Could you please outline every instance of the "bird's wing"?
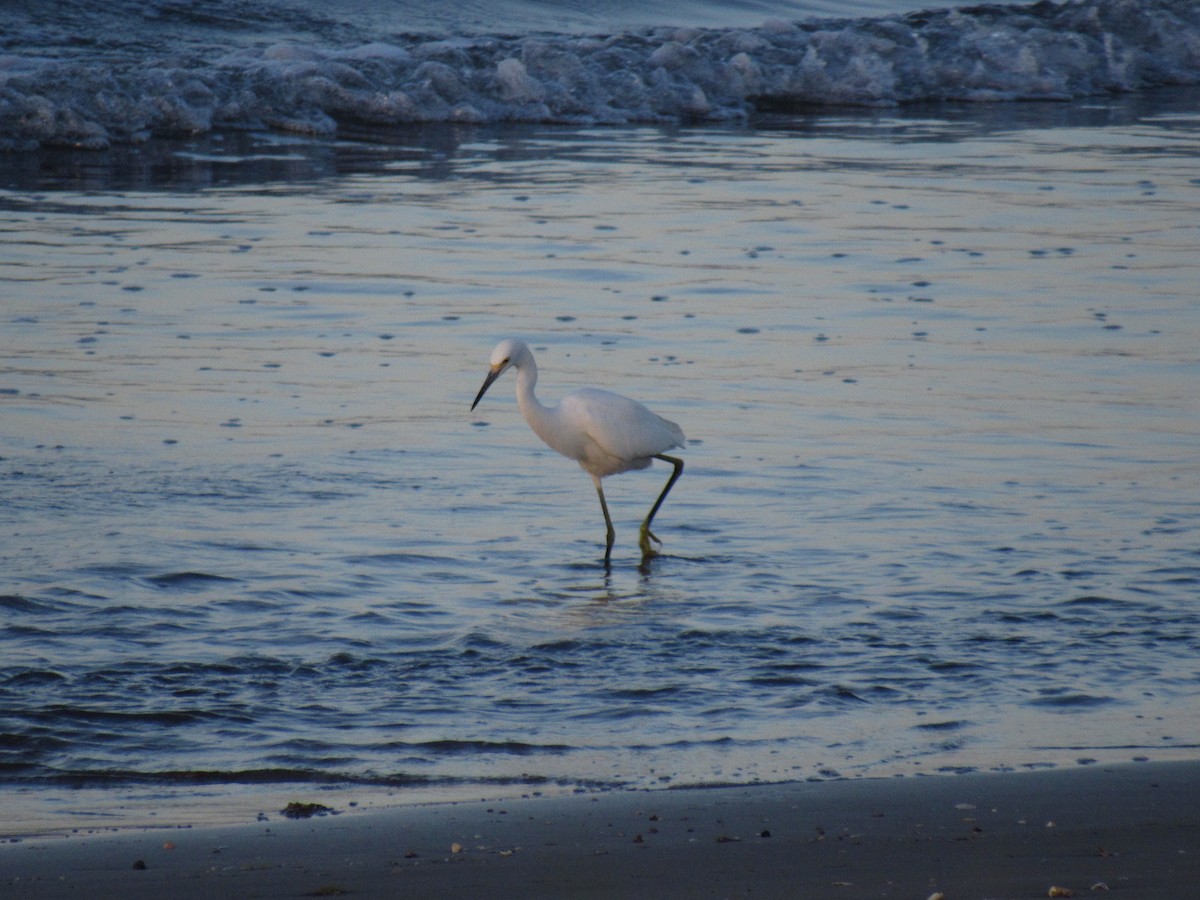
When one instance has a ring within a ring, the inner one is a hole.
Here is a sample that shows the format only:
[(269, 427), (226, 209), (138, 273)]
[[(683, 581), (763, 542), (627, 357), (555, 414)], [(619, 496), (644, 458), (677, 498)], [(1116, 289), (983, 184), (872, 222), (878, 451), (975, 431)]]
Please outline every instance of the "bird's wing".
[(596, 444), (612, 455), (629, 460), (650, 457), (676, 447), (684, 446), (684, 434), (678, 425), (653, 413), (641, 404), (623, 396), (603, 390), (588, 388), (571, 393), (560, 401), (560, 407)]

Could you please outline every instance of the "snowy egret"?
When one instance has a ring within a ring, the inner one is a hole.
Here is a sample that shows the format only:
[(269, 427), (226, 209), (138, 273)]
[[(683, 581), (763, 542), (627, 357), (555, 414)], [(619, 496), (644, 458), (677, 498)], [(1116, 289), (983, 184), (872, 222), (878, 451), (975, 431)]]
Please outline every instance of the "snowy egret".
[(610, 559), (615, 533), (600, 480), (610, 475), (649, 467), (654, 459), (672, 463), (673, 472), (641, 525), (639, 543), (644, 558), (655, 556), (649, 540), (662, 544), (650, 530), (651, 522), (684, 467), (683, 461), (663, 451), (684, 446), (685, 436), (678, 425), (654, 414), (641, 404), (618, 394), (594, 388), (581, 389), (565, 395), (556, 406), (546, 407), (539, 402), (534, 393), (538, 373), (534, 358), (526, 343), (508, 338), (497, 345), (490, 358), (490, 370), (472, 405), (472, 411), (490, 387), (509, 367), (517, 370), (516, 395), (520, 410), (532, 430), (551, 448), (577, 462), (593, 479), (606, 523), (606, 562)]

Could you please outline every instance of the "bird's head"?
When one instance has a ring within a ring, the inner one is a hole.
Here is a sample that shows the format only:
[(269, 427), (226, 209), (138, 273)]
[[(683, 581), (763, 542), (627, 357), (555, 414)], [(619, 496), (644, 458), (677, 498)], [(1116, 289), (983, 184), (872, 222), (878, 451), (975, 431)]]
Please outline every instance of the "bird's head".
[(470, 409), (474, 409), (492, 384), (509, 368), (515, 366), (519, 367), (524, 358), (529, 355), (529, 350), (523, 342), (515, 339), (506, 339), (496, 346), (491, 355), (489, 372)]

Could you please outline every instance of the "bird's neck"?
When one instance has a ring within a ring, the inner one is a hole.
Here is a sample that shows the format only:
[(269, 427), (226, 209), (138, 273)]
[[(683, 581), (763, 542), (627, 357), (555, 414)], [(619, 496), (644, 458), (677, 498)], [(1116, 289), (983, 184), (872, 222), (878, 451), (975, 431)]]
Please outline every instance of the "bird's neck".
[(545, 440), (543, 427), (549, 410), (540, 403), (534, 392), (538, 376), (536, 364), (530, 359), (519, 367), (517, 371), (516, 392), (517, 401), (522, 414), (526, 421), (535, 432)]

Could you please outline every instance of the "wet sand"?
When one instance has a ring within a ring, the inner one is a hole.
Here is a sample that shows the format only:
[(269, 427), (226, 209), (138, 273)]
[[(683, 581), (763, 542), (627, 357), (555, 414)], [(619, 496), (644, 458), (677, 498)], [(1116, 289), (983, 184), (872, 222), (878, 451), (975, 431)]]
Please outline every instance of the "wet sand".
[[(1191, 897), (1200, 878), (1200, 763), (1146, 763), (1023, 772), (816, 782), (523, 798), (359, 811), (295, 821), (273, 814), (268, 821), (240, 826), (81, 834), (0, 844), (0, 894), (26, 898), (90, 897), (163, 898), (346, 896), (463, 897), (812, 897), (999, 898), (1046, 897), (1056, 887), (1082, 897), (1114, 892), (1121, 898)], [(321, 800), (298, 793), (301, 803)]]

